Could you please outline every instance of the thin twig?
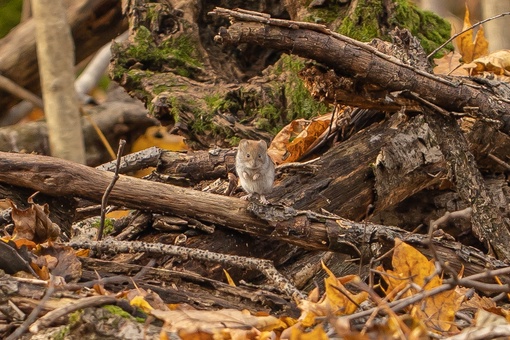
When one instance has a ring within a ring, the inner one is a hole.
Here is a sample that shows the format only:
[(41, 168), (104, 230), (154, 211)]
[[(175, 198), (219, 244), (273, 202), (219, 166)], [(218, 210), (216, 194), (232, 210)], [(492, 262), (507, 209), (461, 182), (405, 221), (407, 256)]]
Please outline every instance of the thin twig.
[(112, 159), (115, 159), (115, 154), (111, 146), (106, 137), (99, 127), (96, 123), (86, 111), (80, 105), (80, 112), (89, 122), (94, 129), (98, 136), (101, 141)]
[(436, 53), (443, 48), (450, 42), (452, 41), (459, 36), (468, 31), (484, 23), (510, 14), (510, 12), (505, 12), (495, 16), (485, 19), (477, 23), (454, 35), (449, 39), (433, 51), (427, 56), (427, 59), (429, 59)]
[(100, 224), (97, 235), (97, 239), (99, 242), (102, 238), (104, 227), (106, 211), (106, 208), (109, 196), (113, 188), (119, 177), (119, 170), (120, 166), (121, 158), (126, 142), (125, 140), (121, 139), (119, 142), (119, 146), (117, 154), (117, 161), (114, 175), (110, 184), (102, 197), (101, 209)]
[[(503, 290), (510, 291), (510, 287), (493, 284), (484, 284), (476, 280), (487, 278), (491, 278), (498, 275), (506, 275), (510, 273), (510, 266), (494, 270), (489, 270), (466, 277), (462, 279), (446, 279), (442, 285), (432, 288), (429, 290), (424, 290), (412, 296), (399, 300), (394, 300), (387, 305), (395, 312), (398, 312), (408, 306), (420, 301), (425, 298), (433, 296), (448, 290), (454, 289), (456, 285), (461, 285), (467, 288), (471, 288), (473, 286), (479, 287), (482, 285), (490, 291), (500, 292)], [(341, 317), (342, 319), (351, 321), (353, 320), (371, 315), (379, 307), (375, 307), (370, 309)]]
[(93, 249), (97, 251), (111, 252), (116, 254), (120, 253), (139, 252), (145, 252), (151, 254), (159, 254), (170, 255), (223, 264), (232, 265), (241, 268), (246, 268), (258, 270), (262, 273), (269, 279), (278, 285), (281, 290), (287, 294), (300, 299), (306, 298), (289, 280), (276, 270), (272, 261), (247, 257), (232, 255), (221, 254), (199, 249), (195, 249), (172, 245), (132, 241), (128, 242), (109, 239), (101, 242), (87, 240), (83, 241), (70, 241), (69, 246), (76, 248), (80, 248)]
[(490, 158), (508, 170), (510, 170), (510, 164), (507, 163), (491, 153), (489, 153), (488, 156)]
[(30, 314), (20, 327), (17, 328), (13, 333), (8, 336), (5, 340), (12, 340), (19, 339), (29, 328), (36, 320), (39, 314), (45, 306), (47, 301), (49, 300), (55, 290), (53, 279), (50, 282), (48, 287), (44, 296), (40, 301), (38, 305), (34, 308)]
[(30, 328), (30, 333), (36, 334), (43, 328), (51, 325), (54, 321), (75, 311), (89, 307), (101, 306), (109, 304), (116, 304), (117, 300), (116, 296), (93, 296), (89, 297), (83, 298), (74, 303), (65, 305), (65, 306), (56, 309), (49, 312), (34, 323)]
[(0, 74), (0, 88), (7, 91), (21, 99), (27, 100), (35, 106), (42, 108), (44, 107), (42, 99), (24, 88), (20, 86), (8, 78)]

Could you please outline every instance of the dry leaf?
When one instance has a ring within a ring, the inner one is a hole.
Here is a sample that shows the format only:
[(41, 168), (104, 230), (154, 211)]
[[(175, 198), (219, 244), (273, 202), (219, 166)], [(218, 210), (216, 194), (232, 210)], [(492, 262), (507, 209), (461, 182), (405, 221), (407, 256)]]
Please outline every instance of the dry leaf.
[[(426, 257), (414, 248), (398, 239), (395, 240), (395, 248), (392, 260), (393, 271), (387, 270), (388, 275), (382, 275), (384, 281), (388, 284), (389, 297), (391, 301), (397, 292), (408, 286), (411, 282), (425, 290), (429, 290), (442, 285), (442, 280), (435, 272), (435, 267), (433, 261), (428, 261)], [(410, 315), (419, 320), (424, 320), (428, 327), (439, 330), (447, 331), (451, 329), (453, 322), (455, 313), (459, 308), (463, 298), (455, 290), (449, 290), (427, 298), (414, 305), (410, 311)], [(402, 297), (412, 296), (418, 292), (415, 288), (410, 288), (405, 291)], [(384, 271), (380, 266), (380, 271)]]
[[(473, 56), (474, 45), (473, 44), (473, 30), (469, 30), (458, 36), (455, 40), (459, 51), (462, 56), (462, 58), (465, 63), (469, 63), (474, 59)], [(466, 3), (465, 10), (465, 14), (463, 26), (462, 31), (466, 29), (471, 26), (469, 9)]]
[(299, 319), (304, 327), (311, 327), (315, 324), (315, 320), (318, 316), (341, 315), (346, 315), (351, 314), (359, 307), (357, 306), (367, 299), (369, 293), (363, 292), (356, 294), (351, 293), (344, 285), (350, 282), (355, 282), (361, 279), (357, 276), (353, 275), (349, 275), (338, 279), (323, 263), (322, 266), (324, 270), (328, 273), (328, 277), (325, 280), (325, 293), (319, 302), (316, 303), (308, 300), (301, 300), (298, 306), (302, 311), (302, 315)]
[(489, 44), (484, 35), (484, 30), (482, 25), (480, 25), (477, 32), (473, 45), (474, 45), (473, 50), (473, 59), (476, 59), (489, 54)]
[[(63, 277), (66, 282), (75, 282), (82, 277), (82, 266), (75, 253), (74, 249), (68, 246), (52, 245), (40, 246), (36, 253), (40, 258), (51, 259), (48, 263), (48, 267), (52, 275)], [(53, 263), (50, 268), (50, 262)]]
[[(462, 60), (466, 63), (470, 63), (475, 59), (483, 56), (488, 54), (488, 42), (485, 37), (483, 27), (479, 26), (476, 36), (473, 43), (473, 29), (471, 29), (458, 36), (455, 40), (460, 53), (462, 56)], [(470, 20), (470, 15), (468, 7), (466, 3), (466, 9), (462, 31), (472, 26)]]
[(322, 326), (320, 324), (315, 327), (309, 332), (304, 332), (304, 330), (300, 327), (296, 327), (292, 328), (290, 339), (293, 340), (327, 340), (329, 339)]
[(475, 75), (480, 74), (484, 72), (488, 72), (492, 73), (496, 75), (503, 75), (510, 76), (510, 50), (500, 50), (492, 53), (486, 56), (478, 58), (474, 60), (470, 63), (463, 66), (465, 69), (469, 70), (471, 75)]
[[(169, 133), (166, 127), (160, 126), (154, 126), (147, 128), (144, 134), (134, 141), (130, 152), (136, 152), (155, 146), (165, 150), (174, 151), (185, 151), (190, 149), (185, 142), (185, 138), (181, 136), (172, 134)], [(133, 176), (140, 178), (151, 173), (156, 168), (148, 168), (137, 171)]]
[(14, 223), (14, 232), (17, 238), (23, 238), (34, 241), (36, 243), (42, 243), (48, 240), (55, 240), (60, 234), (60, 228), (50, 220), (48, 204), (41, 205), (33, 203), (32, 196), (28, 200), (30, 207), (24, 210), (20, 209), (11, 201), (10, 202), (12, 209), (11, 215)]
[(173, 331), (179, 332), (182, 330), (189, 334), (195, 332), (205, 332), (209, 334), (215, 333), (226, 328), (233, 329), (249, 329), (253, 327), (260, 331), (267, 331), (279, 328), (283, 328), (287, 326), (278, 319), (272, 316), (254, 316), (247, 312), (243, 312), (232, 309), (225, 309), (217, 311), (201, 311), (197, 310), (175, 311), (170, 311), (152, 310), (151, 314), (157, 318), (163, 320), (168, 327)]
[(149, 312), (153, 310), (152, 306), (141, 296), (140, 295), (136, 296), (130, 301), (130, 305), (140, 308), (142, 310), (146, 313), (151, 313)]
[(441, 59), (434, 59), (434, 62), (436, 65), (433, 70), (434, 74), (448, 75), (463, 76), (469, 76), (469, 72), (465, 69), (460, 61), (462, 57), (458, 52), (452, 52), (445, 54)]
[(268, 150), (268, 153), (276, 164), (294, 162), (307, 152), (314, 143), (329, 127), (331, 119), (331, 113), (313, 119), (313, 120), (298, 119), (293, 121), (282, 129), (273, 140)]

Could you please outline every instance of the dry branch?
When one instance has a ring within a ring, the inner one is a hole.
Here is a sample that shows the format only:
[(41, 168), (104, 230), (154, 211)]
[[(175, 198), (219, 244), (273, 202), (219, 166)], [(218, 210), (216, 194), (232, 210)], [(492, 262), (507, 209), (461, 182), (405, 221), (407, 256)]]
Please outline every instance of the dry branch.
[[(430, 254), (427, 249), (428, 240), (427, 236), (408, 233), (400, 228), (363, 223), (357, 223), (334, 216), (328, 219), (306, 212), (300, 212), (288, 207), (276, 206), (261, 207), (237, 198), (212, 194), (120, 175), (119, 179), (110, 196), (110, 203), (137, 209), (158, 211), (190, 216), (201, 221), (224, 226), (238, 231), (288, 242), (307, 249), (320, 250), (329, 250), (359, 256), (360, 250), (364, 252), (367, 245), (379, 244), (383, 249), (392, 249), (395, 238), (400, 238), (411, 244), (422, 248), (425, 254)], [(0, 181), (26, 187), (56, 196), (67, 195), (85, 198), (99, 202), (106, 187), (110, 184), (113, 174), (52, 157), (20, 154), (0, 153)], [(504, 266), (503, 262), (492, 259), (473, 249), (454, 242), (443, 240), (434, 240), (439, 256), (452, 260), (452, 266), (464, 265), (468, 274), (479, 272), (488, 267), (493, 268)], [(267, 216), (267, 221), (258, 217), (248, 210), (248, 206), (260, 216)]]
[(221, 29), (216, 38), (218, 42), (237, 45), (244, 43), (285, 51), (303, 57), (313, 59), (333, 69), (340, 75), (353, 78), (358, 84), (371, 84), (388, 93), (388, 98), (392, 98), (391, 92), (402, 91), (412, 91), (424, 99), (449, 111), (464, 112), (469, 108), (476, 108), (483, 116), (496, 120), (505, 122), (504, 131), (510, 131), (510, 100), (496, 95), (489, 89), (484, 86), (469, 84), (460, 80), (454, 80), (434, 75), (405, 64), (396, 58), (383, 53), (370, 46), (328, 30), (323, 26), (268, 18), (263, 16), (247, 14), (221, 8), (217, 8), (211, 13), (231, 19), (232, 25), (226, 29)]

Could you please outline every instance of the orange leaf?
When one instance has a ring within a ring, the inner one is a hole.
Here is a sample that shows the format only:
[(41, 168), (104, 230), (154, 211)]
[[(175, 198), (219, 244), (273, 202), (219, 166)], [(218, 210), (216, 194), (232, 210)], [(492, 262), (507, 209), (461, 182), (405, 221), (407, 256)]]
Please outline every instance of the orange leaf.
[[(457, 46), (464, 62), (469, 63), (474, 59), (473, 56), (474, 45), (473, 44), (473, 30), (470, 29), (457, 37), (456, 39)], [(464, 30), (471, 26), (472, 26), (469, 17), (470, 15), (468, 7), (466, 3), (466, 9), (463, 26), (462, 30)]]
[(473, 54), (473, 59), (479, 58), (485, 56), (489, 54), (489, 44), (487, 40), (484, 35), (484, 31), (483, 26), (480, 26), (475, 37), (474, 43)]

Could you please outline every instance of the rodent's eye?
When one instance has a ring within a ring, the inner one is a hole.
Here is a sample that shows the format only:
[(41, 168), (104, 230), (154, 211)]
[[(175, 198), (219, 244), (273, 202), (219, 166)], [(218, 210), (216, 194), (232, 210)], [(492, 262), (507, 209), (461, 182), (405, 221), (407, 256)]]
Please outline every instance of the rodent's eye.
[(247, 158), (250, 158), (250, 154), (248, 152), (246, 155)]
[(258, 158), (261, 159), (262, 157), (262, 155), (258, 155)]

